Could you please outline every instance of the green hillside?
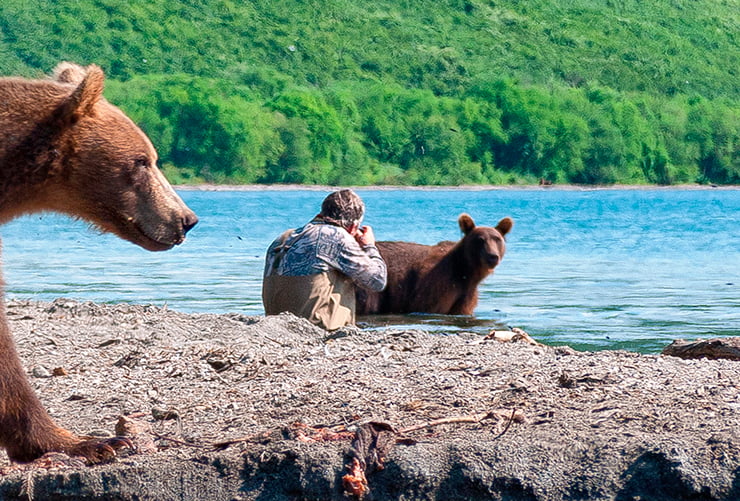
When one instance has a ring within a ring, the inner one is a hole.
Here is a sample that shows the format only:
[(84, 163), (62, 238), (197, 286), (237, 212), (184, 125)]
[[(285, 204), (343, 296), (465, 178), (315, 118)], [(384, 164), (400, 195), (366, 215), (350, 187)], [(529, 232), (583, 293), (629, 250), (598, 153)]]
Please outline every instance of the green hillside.
[(615, 183), (739, 182), (740, 8), (739, 0), (532, 0), (528, 2), (473, 0), (351, 2), (346, 0), (303, 1), (161, 0), (4, 0), (0, 6), (0, 73), (36, 76), (47, 73), (61, 60), (100, 64), (108, 74), (107, 96), (137, 120), (156, 143), (166, 171), (178, 181), (443, 184), (532, 182), (544, 177), (552, 182)]

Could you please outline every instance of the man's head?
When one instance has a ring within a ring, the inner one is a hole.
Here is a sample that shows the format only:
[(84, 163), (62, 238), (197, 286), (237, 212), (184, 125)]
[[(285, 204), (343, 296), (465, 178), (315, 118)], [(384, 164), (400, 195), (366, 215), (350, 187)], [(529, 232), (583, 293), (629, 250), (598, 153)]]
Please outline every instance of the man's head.
[(364, 204), (360, 197), (353, 191), (349, 189), (344, 189), (332, 193), (326, 197), (322, 203), (322, 207), (319, 216), (325, 221), (342, 227), (348, 230), (359, 227), (364, 216), (365, 208)]

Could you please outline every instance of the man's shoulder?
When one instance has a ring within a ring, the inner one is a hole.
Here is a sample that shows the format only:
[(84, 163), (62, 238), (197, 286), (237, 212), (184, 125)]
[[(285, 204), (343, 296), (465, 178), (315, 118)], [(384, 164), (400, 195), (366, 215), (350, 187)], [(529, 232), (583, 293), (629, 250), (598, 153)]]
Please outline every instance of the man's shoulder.
[(335, 225), (318, 223), (319, 224), (313, 224), (312, 230), (315, 231), (324, 237), (328, 237), (334, 240), (343, 241), (348, 239), (353, 240), (351, 236), (347, 231), (340, 227)]
[(323, 224), (315, 235), (315, 238), (317, 254), (324, 259), (332, 260), (339, 259), (340, 256), (348, 252), (352, 253), (356, 252), (358, 245), (354, 238), (348, 232), (342, 228), (337, 226), (327, 224)]

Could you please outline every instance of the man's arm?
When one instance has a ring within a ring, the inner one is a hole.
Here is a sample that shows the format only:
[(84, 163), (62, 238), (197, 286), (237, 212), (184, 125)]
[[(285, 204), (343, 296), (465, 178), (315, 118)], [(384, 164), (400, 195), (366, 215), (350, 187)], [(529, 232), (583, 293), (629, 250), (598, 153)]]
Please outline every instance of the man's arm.
[(360, 287), (374, 291), (380, 291), (385, 288), (387, 279), (387, 267), (376, 246), (372, 227), (366, 226), (357, 230), (352, 236), (354, 240), (346, 239), (346, 244), (342, 246), (337, 264), (341, 272), (350, 277)]

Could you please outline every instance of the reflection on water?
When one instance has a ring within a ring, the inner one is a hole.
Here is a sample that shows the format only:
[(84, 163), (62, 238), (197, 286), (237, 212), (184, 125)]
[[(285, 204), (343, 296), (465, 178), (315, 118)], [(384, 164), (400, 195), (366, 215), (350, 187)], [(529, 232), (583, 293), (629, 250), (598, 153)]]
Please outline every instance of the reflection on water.
[(360, 327), (373, 330), (390, 328), (415, 329), (438, 333), (471, 332), (485, 335), (494, 330), (506, 330), (511, 327), (490, 319), (466, 315), (450, 315), (414, 313), (406, 315), (393, 315), (389, 314), (381, 315), (367, 315), (358, 317), (356, 324)]

